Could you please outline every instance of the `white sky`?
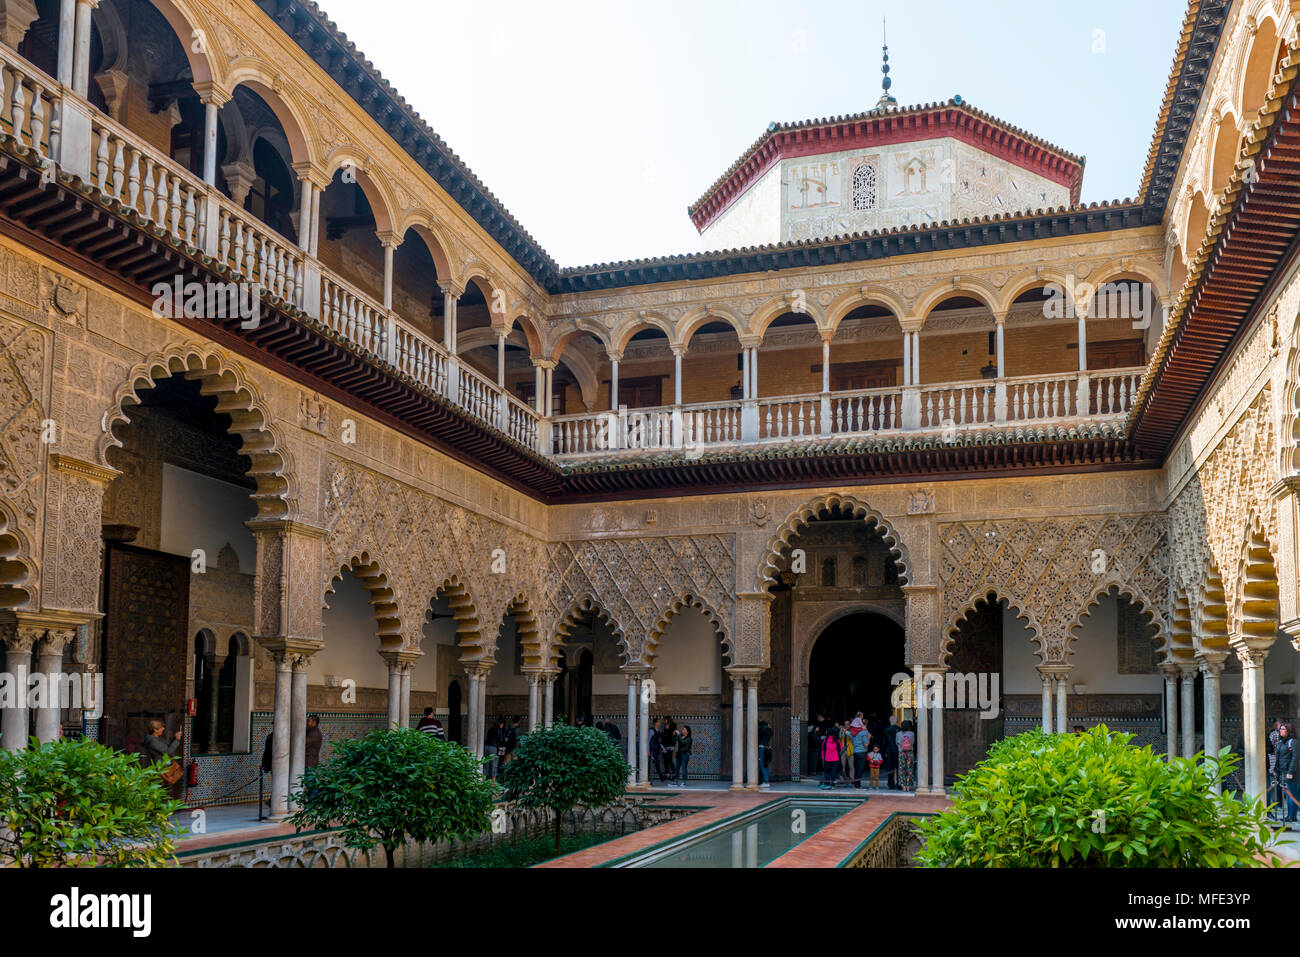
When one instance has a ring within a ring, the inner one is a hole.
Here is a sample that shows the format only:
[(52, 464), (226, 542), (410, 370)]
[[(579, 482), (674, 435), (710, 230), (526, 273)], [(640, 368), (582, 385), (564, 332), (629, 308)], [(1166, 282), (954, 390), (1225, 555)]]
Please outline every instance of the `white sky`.
[(1137, 192), (1186, 5), (1185, 0), (1094, 0), (1086, 4), (1054, 0), (910, 0), (893, 4), (875, 0), (663, 0), (636, 4), (620, 0), (479, 0), (471, 3), (442, 0), (320, 0), (325, 11), (562, 267), (697, 251), (702, 244), (685, 211), (774, 120), (783, 122), (860, 112), (873, 107), (880, 94), (881, 15), (888, 12), (893, 92), (902, 107), (962, 95), (967, 103), (1086, 158), (1083, 201), (1129, 198)]

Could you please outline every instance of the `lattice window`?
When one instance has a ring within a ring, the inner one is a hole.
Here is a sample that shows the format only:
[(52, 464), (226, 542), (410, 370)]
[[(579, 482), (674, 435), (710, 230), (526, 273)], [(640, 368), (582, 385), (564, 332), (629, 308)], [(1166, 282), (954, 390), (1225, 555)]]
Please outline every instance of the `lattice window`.
[(877, 208), (877, 175), (875, 165), (865, 163), (855, 168), (853, 175), (853, 191), (852, 202), (854, 210), (871, 210)]

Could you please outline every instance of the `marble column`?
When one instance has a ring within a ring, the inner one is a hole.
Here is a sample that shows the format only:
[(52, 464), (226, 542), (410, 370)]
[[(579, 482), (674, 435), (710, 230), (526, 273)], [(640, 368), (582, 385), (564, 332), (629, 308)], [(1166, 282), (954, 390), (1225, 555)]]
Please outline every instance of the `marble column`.
[(466, 720), (465, 747), (473, 755), (477, 755), (477, 730), (476, 723), (479, 710), (479, 703), (478, 699), (480, 690), (476, 675), (470, 669), (466, 669), (466, 677), (468, 685), (467, 706), (468, 711)]
[(543, 701), (543, 727), (549, 728), (553, 725), (554, 701), (554, 682), (556, 675), (555, 673), (547, 673), (544, 678)]
[(60, 0), (60, 11), (57, 56), (57, 79), (60, 84), (67, 87), (72, 87), (74, 67), (76, 0)]
[(649, 743), (650, 720), (649, 715), (649, 700), (650, 696), (645, 682), (650, 680), (648, 675), (642, 675), (638, 681), (639, 715), (637, 734), (639, 753), (639, 768), (637, 786), (643, 788), (650, 788)]
[(526, 675), (529, 690), (528, 717), (528, 731), (538, 730), (539, 712), (539, 688), (540, 676), (534, 673)]
[(1189, 664), (1180, 667), (1181, 689), (1180, 708), (1181, 714), (1180, 719), (1182, 750), (1182, 758), (1191, 759), (1196, 753), (1195, 743), (1194, 710), (1195, 703), (1194, 684), (1197, 670), (1195, 665)]
[(637, 746), (638, 736), (637, 731), (638, 723), (637, 719), (638, 701), (638, 680), (635, 675), (629, 674), (627, 679), (628, 683), (627, 692), (627, 721), (626, 734), (627, 762), (631, 769), (628, 782), (629, 786), (634, 786), (637, 779), (637, 758), (638, 750)]
[(282, 649), (272, 651), (275, 670), (271, 793), (271, 817), (282, 816), (287, 813), (290, 779), (292, 660), (292, 653)]
[(744, 701), (743, 678), (734, 674), (731, 678), (733, 686), (732, 735), (732, 790), (743, 790), (744, 722)]
[[(394, 654), (384, 653), (384, 658), (388, 669), (387, 718), (387, 728), (392, 729), (400, 726), (401, 695), (401, 686), (400, 663)], [(471, 686), (471, 697), (473, 691)]]
[(202, 99), (205, 110), (204, 160), (203, 169), (203, 182), (210, 186), (215, 185), (217, 161), (218, 131), (218, 116), (221, 104), (211, 99)]
[(929, 699), (923, 666), (917, 664), (914, 668), (916, 717), (916, 794), (926, 794), (930, 793), (930, 763), (931, 759), (929, 737)]
[(289, 799), (288, 806), (291, 811), (296, 809), (296, 803), (292, 799), (292, 794), (299, 786), (299, 780), (305, 768), (305, 752), (307, 681), (310, 656), (302, 654), (293, 654), (288, 656), (291, 670), (290, 760), (289, 777)]
[(408, 660), (401, 662), (400, 669), (401, 682), (400, 689), (399, 727), (405, 728), (409, 727), (410, 721), (411, 676), (414, 662)]
[(1042, 709), (1041, 726), (1043, 731), (1050, 734), (1053, 730), (1052, 709), (1052, 679), (1048, 674), (1042, 674)]
[(1242, 664), (1242, 687), (1243, 719), (1245, 742), (1245, 783), (1247, 797), (1253, 800), (1266, 797), (1267, 766), (1264, 743), (1265, 738), (1264, 691), (1264, 662), (1268, 653), (1267, 648), (1251, 648), (1245, 645), (1234, 648)]
[(75, 636), (75, 631), (51, 629), (36, 645), (37, 657), (37, 670), (46, 677), (46, 701), (37, 703), (35, 719), (35, 734), (40, 744), (58, 740), (62, 706), (62, 662), (64, 646)]
[(0, 624), (0, 640), (6, 652), (5, 669), (12, 676), (15, 683), (14, 690), (17, 697), (14, 706), (0, 709), (0, 746), (13, 752), (27, 748), (29, 717), (27, 706), (33, 648), (44, 634), (44, 630), (9, 624)]
[[(1221, 747), (1221, 693), (1220, 680), (1226, 655), (1221, 653), (1203, 653), (1200, 667), (1204, 677), (1203, 693), (1204, 697), (1204, 751), (1206, 765), (1217, 768), (1219, 751)], [(1217, 782), (1212, 786), (1215, 793), (1221, 793), (1221, 784)]]
[(944, 742), (943, 737), (944, 711), (943, 706), (931, 709), (933, 717), (933, 729), (931, 745), (933, 757), (930, 793), (940, 795), (945, 794), (944, 783)]
[(1069, 679), (1068, 672), (1059, 673), (1055, 676), (1056, 688), (1056, 715), (1055, 724), (1057, 733), (1068, 733), (1070, 729), (1068, 722), (1067, 699), (1068, 683)]
[(1177, 667), (1172, 664), (1161, 665), (1161, 670), (1164, 675), (1166, 736), (1167, 736), (1166, 746), (1167, 758), (1171, 760), (1177, 755), (1178, 702), (1177, 685)]
[(746, 748), (747, 786), (749, 790), (757, 790), (759, 786), (758, 753), (758, 698), (759, 676), (746, 677), (747, 693), (746, 712), (747, 744)]
[(77, 0), (74, 28), (75, 32), (72, 78), (72, 85), (75, 92), (84, 97), (88, 95), (90, 57), (91, 53), (92, 25), (92, 10), (98, 6), (99, 0)]

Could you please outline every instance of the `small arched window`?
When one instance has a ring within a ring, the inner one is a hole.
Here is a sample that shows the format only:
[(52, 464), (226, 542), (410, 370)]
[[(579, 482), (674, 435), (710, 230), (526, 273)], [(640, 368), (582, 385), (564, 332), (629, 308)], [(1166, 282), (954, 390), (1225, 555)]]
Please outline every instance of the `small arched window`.
[(825, 587), (833, 587), (837, 585), (836, 576), (836, 563), (834, 557), (826, 557), (822, 563), (822, 585)]
[(852, 185), (853, 191), (852, 201), (854, 210), (871, 210), (877, 208), (877, 177), (875, 165), (864, 163), (854, 169)]

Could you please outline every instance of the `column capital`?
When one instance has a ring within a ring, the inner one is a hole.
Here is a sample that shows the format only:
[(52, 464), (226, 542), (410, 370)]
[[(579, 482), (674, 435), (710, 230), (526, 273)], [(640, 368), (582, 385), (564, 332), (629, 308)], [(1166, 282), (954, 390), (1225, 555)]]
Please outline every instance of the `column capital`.
[(734, 681), (736, 680), (759, 679), (766, 669), (748, 666), (734, 666), (724, 669), (729, 677)]
[(1009, 310), (998, 310), (993, 313), (996, 326), (1003, 326), (1009, 314)]
[(1239, 644), (1234, 641), (1232, 649), (1244, 668), (1262, 668), (1268, 655), (1269, 647), (1260, 647), (1252, 643), (1243, 642)]
[(757, 348), (761, 346), (763, 338), (761, 335), (751, 335), (739, 336), (740, 345), (742, 349)]
[(769, 591), (764, 590), (760, 591), (738, 591), (735, 596), (738, 601), (742, 601), (761, 602), (769, 604), (774, 600), (774, 595)]
[(324, 172), (319, 166), (308, 160), (292, 163), (291, 168), (300, 182), (311, 182), (316, 189), (323, 191), (332, 183), (332, 177)]
[(1194, 661), (1179, 661), (1176, 666), (1180, 677), (1184, 681), (1192, 681), (1201, 670), (1199, 662)]
[(552, 370), (558, 365), (558, 361), (551, 358), (529, 356), (530, 360), (533, 366), (545, 370)]
[(1167, 681), (1176, 681), (1179, 673), (1179, 666), (1176, 662), (1170, 661), (1164, 661), (1159, 664), (1158, 669)]
[(482, 659), (470, 661), (461, 661), (462, 666), (467, 676), (478, 678), (483, 678), (487, 676), (496, 662), (494, 660)]
[(37, 655), (62, 655), (66, 646), (76, 638), (76, 631), (72, 629), (51, 628), (45, 632), (44, 636), (37, 643)]
[(924, 324), (924, 317), (899, 317), (899, 325), (903, 333), (920, 333)]
[(1072, 668), (1070, 665), (1062, 663), (1049, 663), (1035, 667), (1039, 674), (1046, 679), (1057, 681), (1063, 681), (1067, 679)]
[(438, 285), (443, 293), (457, 299), (464, 295), (466, 286), (449, 279), (438, 280)]
[(1218, 678), (1222, 673), (1228, 654), (1227, 652), (1209, 652), (1203, 651), (1198, 655), (1199, 663), (1199, 670), (1208, 677)]
[(319, 651), (323, 646), (323, 641), (297, 636), (255, 636), (254, 641), (269, 652), (278, 661), (282, 658), (290, 658), (297, 655), (305, 655), (309, 657)]
[(385, 248), (397, 249), (403, 242), (403, 237), (395, 231), (391, 230), (377, 230), (375, 234), (381, 245)]
[(57, 470), (74, 474), (87, 478), (106, 486), (123, 473), (118, 469), (59, 453), (50, 453), (49, 458), (50, 464)]
[(222, 87), (214, 81), (205, 81), (192, 84), (203, 106), (214, 105), (220, 108), (232, 99), (233, 94)]
[(610, 349), (606, 349), (606, 353), (607, 357), (611, 363), (616, 362), (621, 362), (623, 358), (623, 352), (620, 350)]

